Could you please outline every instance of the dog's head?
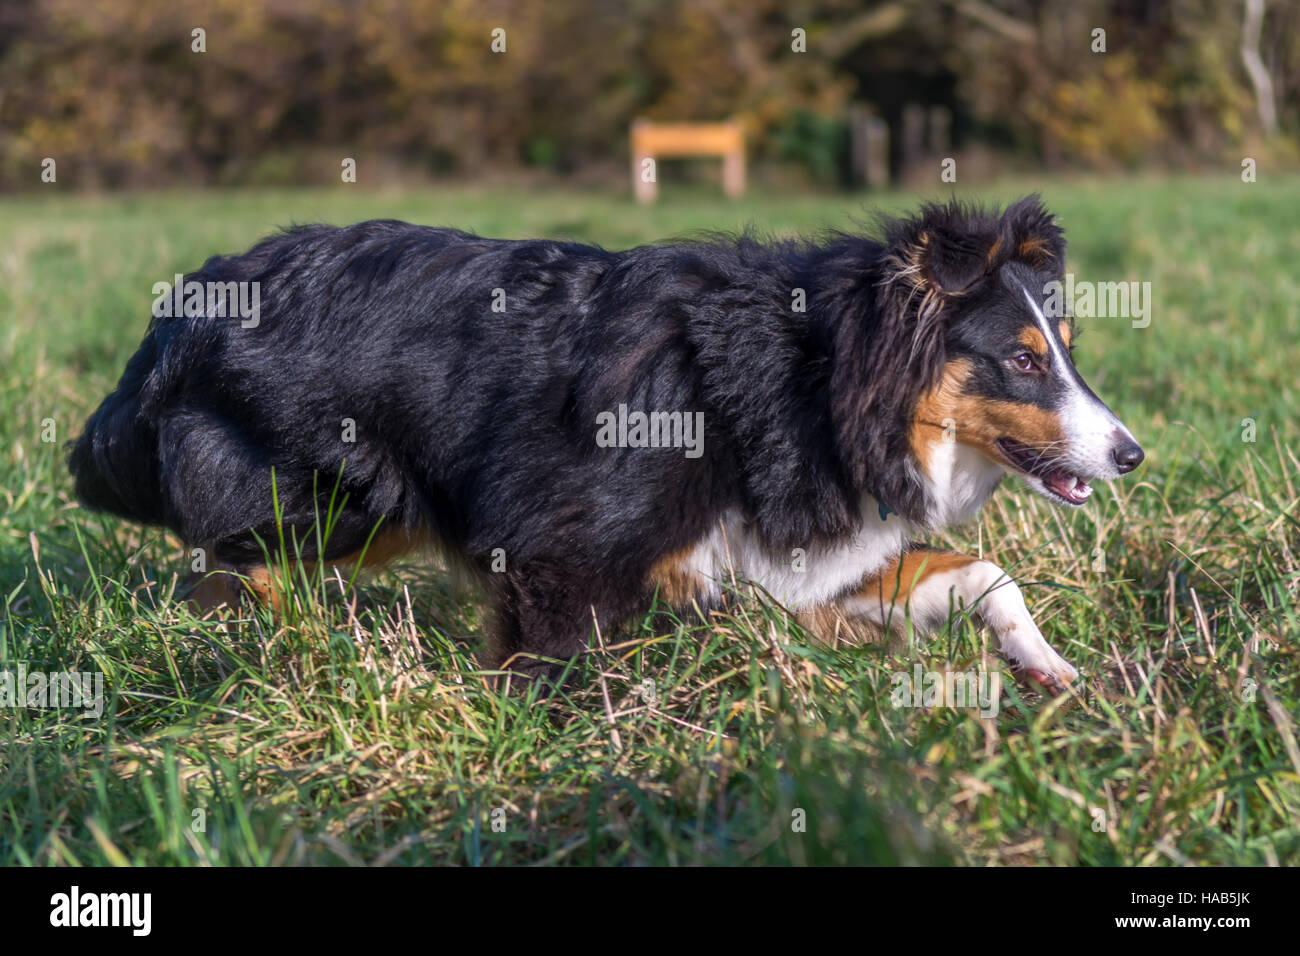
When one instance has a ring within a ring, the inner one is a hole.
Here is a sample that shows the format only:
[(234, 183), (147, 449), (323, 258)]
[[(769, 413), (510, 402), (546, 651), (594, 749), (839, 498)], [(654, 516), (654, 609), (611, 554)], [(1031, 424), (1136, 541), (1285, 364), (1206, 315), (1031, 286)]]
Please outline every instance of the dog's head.
[[(1131, 434), (1081, 378), (1072, 359), (1073, 324), (1049, 284), (1063, 280), (1065, 244), (1061, 230), (1035, 197), (1028, 197), (997, 216), (953, 204), (925, 207), (916, 218), (889, 223), (879, 292), (880, 320), (867, 353), (869, 392), (876, 393), (878, 382), (895, 390), (892, 397), (876, 394), (876, 403), (893, 401), (900, 442), (924, 471), (939, 442), (958, 442), (1014, 473), (1032, 489), (1058, 504), (1080, 506), (1090, 497), (1092, 481), (1113, 479), (1136, 468), (1144, 453)], [(900, 382), (899, 363), (905, 363), (908, 371)]]

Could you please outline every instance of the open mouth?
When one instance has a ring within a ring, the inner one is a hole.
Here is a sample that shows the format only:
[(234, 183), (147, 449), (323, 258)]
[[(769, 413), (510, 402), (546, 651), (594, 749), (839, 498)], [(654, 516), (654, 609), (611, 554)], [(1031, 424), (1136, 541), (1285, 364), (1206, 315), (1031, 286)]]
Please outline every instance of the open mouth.
[(1093, 491), (1086, 480), (1068, 471), (1044, 453), (1008, 438), (1000, 438), (996, 443), (1002, 454), (1013, 467), (1027, 476), (1038, 480), (1042, 488), (1049, 496), (1073, 506), (1079, 506), (1086, 502)]

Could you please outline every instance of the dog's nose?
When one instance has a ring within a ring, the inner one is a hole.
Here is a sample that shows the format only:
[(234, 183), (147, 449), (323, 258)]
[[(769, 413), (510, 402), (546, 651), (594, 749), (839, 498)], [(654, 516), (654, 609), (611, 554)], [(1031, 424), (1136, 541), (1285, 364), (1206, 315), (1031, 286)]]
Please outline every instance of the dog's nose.
[(1113, 459), (1121, 474), (1131, 472), (1144, 460), (1144, 453), (1142, 448), (1131, 440), (1126, 440), (1114, 448), (1112, 452)]

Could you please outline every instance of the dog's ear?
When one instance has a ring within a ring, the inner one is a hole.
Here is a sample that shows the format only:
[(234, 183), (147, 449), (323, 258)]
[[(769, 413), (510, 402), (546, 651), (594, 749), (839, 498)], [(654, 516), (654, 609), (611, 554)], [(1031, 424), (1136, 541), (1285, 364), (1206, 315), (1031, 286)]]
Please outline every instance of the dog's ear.
[(1002, 249), (1003, 237), (997, 223), (979, 211), (954, 202), (946, 205), (926, 205), (915, 219), (892, 222), (886, 236), (888, 246), (886, 283), (901, 279), (923, 294), (934, 294), (947, 297), (964, 295), (972, 291), (990, 272)]
[(1044, 207), (1039, 196), (1030, 195), (1007, 208), (1001, 220), (1002, 232), (1005, 239), (1007, 259), (1023, 262), (1035, 269), (1048, 269), (1063, 275), (1066, 247), (1063, 231), (1054, 218)]
[(885, 220), (874, 307), (857, 321), (843, 321), (838, 325), (831, 385), (832, 404), (839, 449), (852, 481), (912, 520), (924, 518), (924, 500), (908, 482), (906, 469), (899, 465), (909, 457), (909, 425), (920, 397), (940, 380), (946, 360), (945, 341), (949, 314), (989, 279), (1004, 244), (997, 218), (955, 202), (924, 207), (916, 218)]

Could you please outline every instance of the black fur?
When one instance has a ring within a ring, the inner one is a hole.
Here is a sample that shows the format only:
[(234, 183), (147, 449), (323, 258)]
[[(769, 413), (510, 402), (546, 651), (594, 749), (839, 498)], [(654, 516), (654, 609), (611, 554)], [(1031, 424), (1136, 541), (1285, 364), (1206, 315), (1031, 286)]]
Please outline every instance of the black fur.
[[(1065, 253), (1060, 233), (1033, 197), (996, 216), (952, 205), (926, 207), (917, 218), (886, 222), (882, 240), (838, 234), (818, 243), (726, 238), (613, 252), (559, 241), (504, 241), (389, 221), (295, 228), (237, 256), (213, 258), (186, 279), (261, 283), (260, 325), (207, 316), (154, 319), (141, 346), (70, 452), (77, 494), (85, 505), (170, 528), (188, 542), (214, 542), (221, 560), (236, 566), (261, 562), (258, 540), (273, 537), (271, 470), (287, 526), (306, 532), (324, 508), (339, 471), (348, 507), (325, 548), (327, 560), (357, 550), (380, 521), (426, 530), (481, 573), (498, 602), (497, 661), (519, 650), (566, 659), (586, 643), (594, 611), (609, 626), (646, 604), (646, 572), (657, 558), (700, 540), (727, 509), (740, 508), (775, 550), (845, 536), (856, 526), (863, 489), (905, 516), (923, 522), (927, 503), (905, 440), (912, 409), (942, 368), (949, 329), (981, 282), (1033, 235), (1058, 269)], [(597, 448), (597, 416), (622, 404), (633, 410), (704, 412), (705, 454), (693, 460), (674, 448)], [(342, 441), (344, 418), (356, 421), (356, 443)], [(490, 571), (495, 548), (504, 551), (506, 572)], [(495, 289), (505, 290), (505, 312), (492, 311)], [(806, 290), (806, 312), (791, 308), (797, 289)]]

